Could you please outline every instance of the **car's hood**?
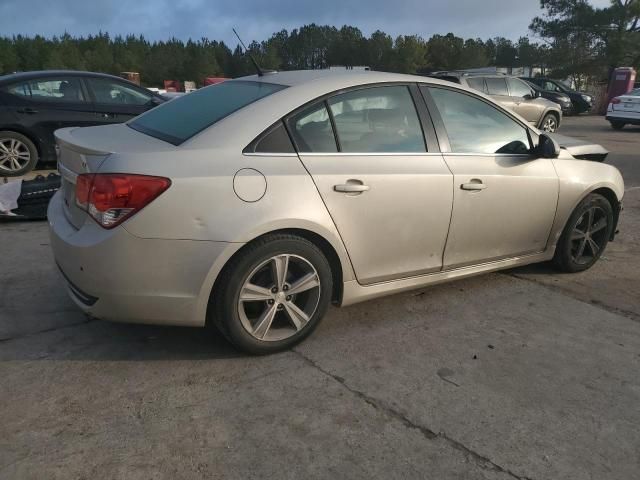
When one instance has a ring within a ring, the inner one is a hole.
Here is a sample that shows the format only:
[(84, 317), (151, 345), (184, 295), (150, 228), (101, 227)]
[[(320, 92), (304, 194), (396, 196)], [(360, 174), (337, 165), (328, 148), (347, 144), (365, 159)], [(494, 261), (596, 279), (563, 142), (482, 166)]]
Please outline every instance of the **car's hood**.
[(565, 150), (575, 158), (585, 160), (599, 161), (601, 162), (605, 160), (609, 152), (601, 145), (562, 135), (555, 133), (554, 134), (546, 133), (559, 144), (561, 148)]

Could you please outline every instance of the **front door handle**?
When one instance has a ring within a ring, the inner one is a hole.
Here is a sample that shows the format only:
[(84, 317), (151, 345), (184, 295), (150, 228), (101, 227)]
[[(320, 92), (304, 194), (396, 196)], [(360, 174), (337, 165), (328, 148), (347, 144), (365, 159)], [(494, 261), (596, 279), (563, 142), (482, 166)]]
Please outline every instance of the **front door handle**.
[(461, 184), (460, 188), (463, 190), (474, 191), (480, 191), (485, 189), (488, 187), (481, 180), (477, 179), (473, 179), (469, 181), (471, 182)]
[(38, 113), (38, 111), (30, 107), (26, 107), (17, 110), (18, 113), (33, 114)]
[(351, 180), (347, 182), (349, 183), (336, 185), (335, 184), (334, 189), (336, 192), (353, 193), (361, 193), (370, 190), (370, 186), (366, 185), (359, 181)]

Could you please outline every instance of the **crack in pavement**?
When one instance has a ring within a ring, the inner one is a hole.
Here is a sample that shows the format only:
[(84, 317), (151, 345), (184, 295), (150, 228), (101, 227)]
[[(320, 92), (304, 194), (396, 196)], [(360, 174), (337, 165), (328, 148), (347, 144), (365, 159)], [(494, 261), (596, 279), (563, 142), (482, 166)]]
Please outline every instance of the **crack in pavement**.
[(496, 273), (532, 283), (553, 291), (558, 292), (573, 299), (586, 304), (628, 319), (634, 322), (640, 322), (640, 315), (634, 312), (618, 308), (604, 303), (598, 300), (594, 299), (587, 300), (579, 297), (579, 296), (570, 290), (560, 285), (550, 285), (535, 279), (523, 276), (517, 273), (511, 273), (507, 271), (497, 272)]
[(81, 326), (96, 320), (97, 319), (92, 318), (88, 318), (82, 321), (73, 323), (33, 332), (13, 337), (0, 338), (0, 343), (27, 338), (54, 331)]
[(405, 415), (380, 400), (374, 398), (348, 385), (345, 379), (322, 368), (319, 364), (296, 349), (290, 350), (298, 355), (309, 365), (322, 373), (337, 382), (347, 390), (358, 398), (377, 410), (382, 412), (388, 416), (397, 420), (402, 423), (405, 427), (419, 431), (423, 436), (429, 440), (435, 440), (442, 439), (451, 447), (461, 452), (475, 461), (480, 468), (506, 474), (517, 480), (532, 480), (531, 477), (518, 475), (512, 471), (495, 463), (487, 457), (476, 452), (462, 443), (450, 437), (444, 432), (436, 432), (423, 425), (416, 424)]

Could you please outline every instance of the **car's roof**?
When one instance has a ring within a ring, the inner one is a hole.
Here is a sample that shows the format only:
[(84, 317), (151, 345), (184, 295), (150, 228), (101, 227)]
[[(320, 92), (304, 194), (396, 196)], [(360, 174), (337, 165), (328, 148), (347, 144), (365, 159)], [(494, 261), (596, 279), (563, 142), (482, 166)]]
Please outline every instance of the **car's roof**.
[(438, 77), (444, 76), (459, 77), (472, 77), (476, 76), (489, 77), (497, 77), (501, 78), (508, 77), (512, 77), (514, 76), (499, 72), (485, 72), (477, 71), (479, 72), (458, 71), (455, 70), (451, 71), (439, 71), (429, 74), (429, 76)]
[(262, 76), (254, 75), (238, 78), (234, 80), (255, 81), (285, 85), (292, 87), (317, 82), (324, 80), (330, 80), (335, 84), (342, 84), (345, 88), (361, 84), (373, 83), (396, 82), (419, 82), (446, 85), (449, 83), (435, 79), (414, 75), (401, 74), (381, 72), (366, 70), (333, 70), (325, 69), (323, 70), (306, 70), (275, 72), (265, 72)]
[(72, 76), (93, 77), (97, 77), (115, 79), (125, 82), (132, 83), (127, 80), (120, 77), (108, 74), (93, 72), (69, 70), (45, 70), (41, 71), (36, 71), (18, 72), (1, 76), (0, 77), (0, 83), (10, 83), (15, 81), (26, 80), (43, 77), (60, 76)]

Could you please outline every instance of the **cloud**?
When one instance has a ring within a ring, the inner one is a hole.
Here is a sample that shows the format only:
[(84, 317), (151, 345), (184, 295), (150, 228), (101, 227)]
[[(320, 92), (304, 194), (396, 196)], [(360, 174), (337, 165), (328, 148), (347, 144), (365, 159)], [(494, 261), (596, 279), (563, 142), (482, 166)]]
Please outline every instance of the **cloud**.
[[(272, 33), (284, 28), (289, 30), (309, 23), (357, 26), (367, 35), (379, 28), (395, 37), (401, 34), (417, 34), (427, 38), (434, 34), (452, 32), (459, 36), (486, 38), (500, 36), (515, 39), (528, 33), (528, 26), (532, 18), (541, 12), (538, 0), (323, 0), (250, 0), (246, 1), (174, 0), (30, 0), (26, 9), (25, 0), (2, 0), (0, 4), (0, 17), (4, 23), (1, 34), (8, 35), (16, 34), (53, 36), (67, 32), (73, 35), (85, 35), (107, 31), (111, 34), (142, 34), (151, 39), (164, 39), (174, 36), (181, 39), (205, 37), (224, 41), (233, 46), (237, 43), (231, 31), (235, 26), (246, 41), (267, 39)], [(592, 0), (593, 5), (602, 6), (608, 5), (608, 0)]]

